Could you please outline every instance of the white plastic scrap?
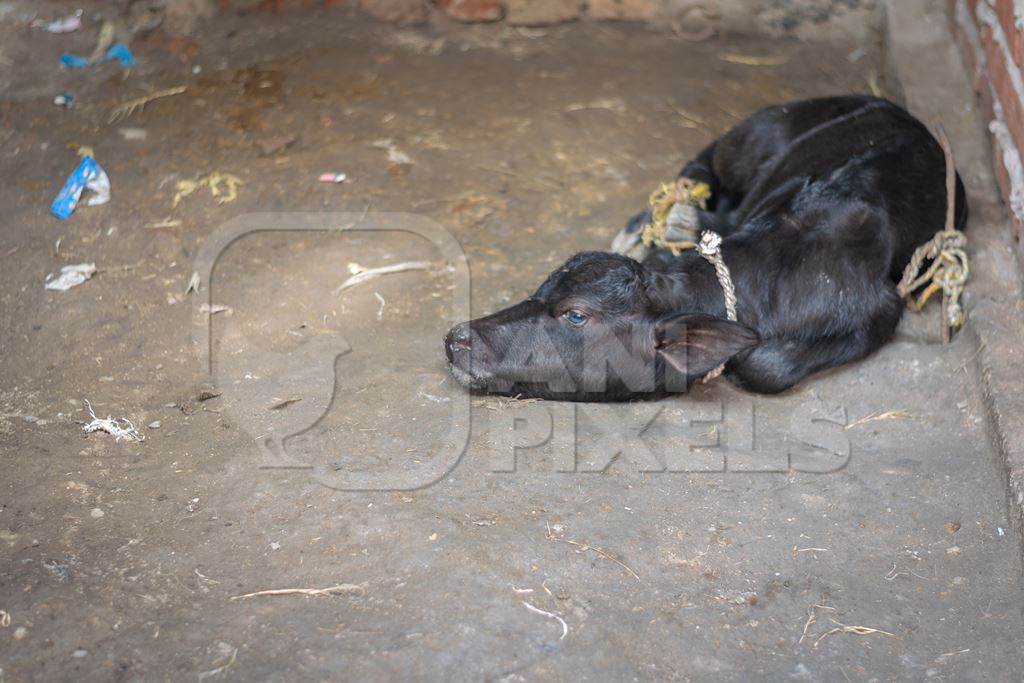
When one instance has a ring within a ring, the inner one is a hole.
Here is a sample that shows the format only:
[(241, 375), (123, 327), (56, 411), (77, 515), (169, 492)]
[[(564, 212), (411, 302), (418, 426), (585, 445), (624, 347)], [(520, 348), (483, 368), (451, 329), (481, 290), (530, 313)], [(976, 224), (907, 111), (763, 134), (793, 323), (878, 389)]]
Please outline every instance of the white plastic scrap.
[(73, 32), (78, 30), (82, 25), (82, 20), (83, 10), (79, 9), (70, 15), (47, 22), (43, 20), (35, 20), (30, 24), (34, 28), (39, 28), (54, 34), (60, 34)]
[(117, 442), (123, 439), (130, 441), (139, 442), (144, 441), (145, 437), (138, 432), (130, 420), (126, 418), (114, 419), (109, 415), (102, 419), (97, 417), (88, 400), (85, 402), (93, 421), (83, 426), (83, 432), (90, 433), (100, 431), (105, 432), (113, 436)]
[(47, 276), (44, 285), (46, 290), (65, 291), (82, 284), (96, 273), (96, 267), (94, 263), (81, 263), (83, 264), (67, 265), (62, 267), (59, 275), (55, 277), (52, 273)]

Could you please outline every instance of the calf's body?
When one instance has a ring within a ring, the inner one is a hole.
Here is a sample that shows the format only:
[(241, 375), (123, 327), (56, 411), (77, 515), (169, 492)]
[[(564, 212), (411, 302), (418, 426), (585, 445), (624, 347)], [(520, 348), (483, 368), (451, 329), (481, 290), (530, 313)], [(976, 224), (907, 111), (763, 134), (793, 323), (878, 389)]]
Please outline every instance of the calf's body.
[[(639, 261), (620, 254), (596, 252), (578, 253), (557, 270), (526, 301), (489, 316), (453, 327), (445, 341), (453, 376), (474, 389), (503, 394), (574, 400), (624, 400), (681, 390), (723, 361), (728, 379), (752, 391), (770, 393), (786, 390), (811, 373), (863, 358), (884, 344), (892, 335), (904, 307), (894, 287), (915, 249), (943, 226), (947, 206), (943, 150), (924, 125), (893, 103), (864, 95), (797, 101), (761, 110), (707, 147), (683, 168), (681, 176), (711, 186), (707, 209), (695, 212), (699, 230), (714, 230), (723, 237), (722, 255), (731, 272), (737, 296), (737, 323), (726, 321), (724, 294), (711, 265), (692, 250), (676, 255), (664, 249), (650, 251)], [(640, 213), (616, 239), (616, 245), (636, 248), (636, 233), (648, 217)], [(955, 203), (958, 228), (963, 226), (967, 213), (963, 185), (957, 177)]]

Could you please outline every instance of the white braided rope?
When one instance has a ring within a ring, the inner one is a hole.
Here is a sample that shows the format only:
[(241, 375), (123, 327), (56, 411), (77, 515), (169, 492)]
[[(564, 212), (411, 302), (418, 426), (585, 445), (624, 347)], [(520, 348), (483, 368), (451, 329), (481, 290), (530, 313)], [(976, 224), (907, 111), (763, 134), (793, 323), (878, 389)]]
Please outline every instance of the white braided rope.
[[(714, 231), (702, 231), (700, 242), (697, 246), (698, 253), (714, 267), (718, 281), (723, 291), (727, 316), (730, 321), (737, 321), (735, 288), (728, 267), (724, 262), (721, 251), (722, 237)], [(710, 371), (703, 377), (702, 383), (707, 383), (721, 375), (725, 368), (724, 363)]]

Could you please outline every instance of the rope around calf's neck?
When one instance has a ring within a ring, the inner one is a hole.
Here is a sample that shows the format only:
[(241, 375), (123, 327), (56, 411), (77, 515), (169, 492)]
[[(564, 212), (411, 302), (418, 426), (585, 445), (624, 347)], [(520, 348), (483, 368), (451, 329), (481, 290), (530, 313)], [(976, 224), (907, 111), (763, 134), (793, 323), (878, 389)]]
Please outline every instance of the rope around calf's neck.
[[(714, 267), (717, 279), (723, 291), (727, 316), (730, 321), (737, 322), (736, 303), (737, 303), (735, 289), (728, 266), (724, 262), (721, 250), (722, 238), (718, 233), (709, 230), (702, 232), (697, 249), (701, 256)], [(721, 375), (725, 368), (725, 362), (707, 373), (701, 381), (706, 384)]]

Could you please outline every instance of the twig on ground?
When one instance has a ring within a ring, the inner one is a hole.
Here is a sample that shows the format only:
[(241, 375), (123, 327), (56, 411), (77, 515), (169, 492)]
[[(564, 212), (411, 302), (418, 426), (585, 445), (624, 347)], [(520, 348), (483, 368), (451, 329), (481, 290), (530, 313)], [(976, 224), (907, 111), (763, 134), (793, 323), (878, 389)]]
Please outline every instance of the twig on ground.
[(568, 632), (568, 626), (564, 619), (556, 614), (540, 609), (525, 601), (520, 602), (530, 611), (558, 621), (562, 628), (562, 633), (559, 639), (560, 640), (564, 639)]
[(883, 412), (873, 412), (866, 416), (844, 427), (845, 431), (874, 421), (897, 419), (906, 419), (912, 417), (911, 413), (903, 408), (899, 410), (895, 410)]
[(613, 562), (621, 567), (634, 577), (638, 582), (642, 582), (639, 575), (631, 568), (621, 561), (600, 548), (573, 540), (554, 536), (549, 527), (546, 532), (548, 540), (561, 542), (572, 545), (579, 548), (581, 552), (589, 550), (608, 560)]
[(108, 119), (108, 124), (113, 123), (118, 120), (128, 118), (137, 111), (141, 112), (146, 105), (155, 100), (176, 95), (183, 93), (187, 90), (187, 86), (182, 85), (175, 87), (166, 89), (126, 101), (112, 110)]
[(778, 66), (788, 62), (788, 58), (784, 56), (762, 56), (746, 55), (731, 53), (725, 53), (718, 56), (723, 61), (750, 66)]
[(808, 609), (808, 616), (803, 628), (802, 634), (798, 642), (798, 644), (802, 643), (807, 636), (809, 628), (817, 621), (815, 609), (822, 609), (834, 611), (834, 608), (825, 605), (813, 604)]
[(409, 261), (387, 266), (367, 269), (352, 275), (342, 283), (339, 287), (334, 290), (335, 295), (352, 287), (354, 287), (387, 274), (418, 270), (427, 270), (431, 264), (424, 261)]
[(834, 619), (829, 619), (837, 626), (820, 635), (811, 648), (816, 649), (821, 642), (826, 638), (837, 633), (850, 633), (858, 635), (863, 635), (880, 634), (892, 637), (897, 637), (896, 634), (879, 629), (864, 626), (846, 625)]
[(312, 588), (295, 588), (273, 589), (259, 591), (231, 597), (230, 600), (235, 600), (265, 596), (278, 596), (297, 595), (314, 596), (337, 595), (343, 595), (363, 592), (363, 587), (353, 584), (340, 584), (320, 589)]

